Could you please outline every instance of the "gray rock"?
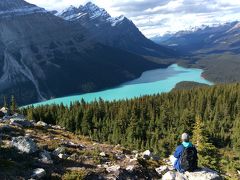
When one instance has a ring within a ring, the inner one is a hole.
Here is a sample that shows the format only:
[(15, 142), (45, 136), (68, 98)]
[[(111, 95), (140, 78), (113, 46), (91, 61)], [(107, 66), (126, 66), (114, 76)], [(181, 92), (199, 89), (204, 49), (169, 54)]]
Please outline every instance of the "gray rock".
[(67, 154), (63, 154), (62, 153), (58, 154), (58, 157), (61, 159), (67, 159), (69, 156)]
[(184, 174), (182, 173), (177, 172), (169, 171), (163, 175), (162, 180), (219, 180), (223, 179), (218, 175), (218, 173), (212, 170), (205, 168), (201, 169), (200, 169), (194, 172), (185, 172)]
[(66, 150), (64, 147), (60, 147), (58, 148), (53, 151), (53, 155), (59, 157), (61, 159), (67, 159), (69, 157), (66, 153), (65, 154)]
[(41, 152), (40, 153), (39, 155), (41, 159), (39, 160), (42, 162), (48, 164), (52, 164), (53, 162), (51, 158), (50, 152), (49, 152), (45, 150)]
[(58, 125), (50, 125), (51, 128), (58, 130), (64, 130), (66, 129)]
[(24, 118), (16, 117), (10, 119), (10, 124), (15, 126), (22, 127), (31, 127), (34, 125), (32, 123)]
[(38, 121), (36, 124), (37, 126), (48, 127), (48, 124), (42, 121)]
[(64, 147), (60, 147), (58, 148), (53, 151), (53, 155), (58, 156), (60, 154), (65, 154), (66, 149)]
[(142, 158), (146, 160), (151, 158), (152, 156), (152, 152), (149, 150), (147, 150), (142, 153)]
[(32, 178), (40, 179), (46, 176), (46, 171), (45, 170), (41, 168), (36, 168), (38, 169), (34, 169), (32, 176)]
[(76, 144), (70, 141), (67, 141), (61, 144), (66, 147), (73, 148), (83, 149), (86, 147), (84, 145), (80, 144)]
[(162, 178), (162, 180), (186, 180), (183, 176), (183, 175), (177, 172), (174, 172), (170, 171), (166, 173), (165, 173)]
[(0, 110), (0, 112), (4, 113), (6, 115), (10, 114), (9, 113), (9, 109), (5, 107), (2, 107)]
[(210, 169), (206, 168), (203, 168), (199, 170), (194, 172), (187, 172), (184, 174), (186, 178), (186, 179), (191, 180), (220, 180), (222, 179), (217, 172), (214, 171)]
[(12, 142), (11, 142), (13, 146), (19, 150), (19, 151), (30, 154), (31, 153), (35, 153), (37, 150), (37, 146), (36, 144), (31, 138), (27, 137), (20, 136), (18, 137), (14, 137), (12, 138)]

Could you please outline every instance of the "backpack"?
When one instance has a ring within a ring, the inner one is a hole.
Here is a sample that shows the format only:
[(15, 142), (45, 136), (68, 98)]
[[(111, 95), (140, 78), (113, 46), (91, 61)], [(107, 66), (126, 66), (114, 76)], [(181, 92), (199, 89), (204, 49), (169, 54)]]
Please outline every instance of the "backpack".
[(198, 168), (197, 166), (198, 162), (197, 151), (195, 147), (194, 146), (192, 147), (184, 148), (183, 152), (181, 156), (180, 161), (181, 168), (183, 172), (187, 171), (192, 172)]

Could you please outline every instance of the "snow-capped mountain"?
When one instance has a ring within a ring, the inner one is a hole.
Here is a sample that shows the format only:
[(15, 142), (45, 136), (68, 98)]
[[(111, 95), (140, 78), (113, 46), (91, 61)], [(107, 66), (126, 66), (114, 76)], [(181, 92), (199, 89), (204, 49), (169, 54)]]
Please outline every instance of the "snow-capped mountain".
[(0, 17), (0, 96), (9, 96), (14, 95), (20, 105), (39, 101), (53, 97), (59, 97), (79, 93), (89, 92), (117, 85), (121, 83), (135, 78), (140, 75), (143, 71), (158, 67), (160, 66), (148, 61), (142, 57), (122, 50), (104, 45), (96, 41), (90, 36), (88, 31), (82, 25), (69, 22), (52, 14), (52, 12), (47, 12), (41, 8), (21, 0), (0, 0), (0, 11), (3, 16)]
[(120, 16), (115, 18), (111, 17), (105, 9), (101, 8), (90, 2), (88, 2), (85, 6), (81, 6), (78, 8), (71, 6), (66, 9), (60, 13), (59, 13), (56, 15), (66, 20), (73, 21), (75, 21), (81, 18), (88, 17), (90, 21), (96, 21), (96, 19), (101, 22), (104, 23), (111, 23), (112, 26), (115, 26), (123, 21), (125, 17), (124, 16)]
[(83, 26), (90, 32), (91, 36), (94, 40), (98, 41), (106, 45), (118, 48), (138, 54), (146, 56), (161, 57), (170, 57), (174, 52), (167, 48), (161, 46), (154, 43), (143, 35), (131, 20), (123, 16), (115, 17), (111, 17), (105, 9), (101, 8), (90, 2), (85, 5), (78, 8), (77, 7), (71, 6), (57, 15), (58, 16), (66, 20), (71, 21), (77, 23), (82, 26)]
[(199, 28), (195, 28), (194, 30), (186, 31), (181, 31), (170, 35), (168, 34), (164, 36), (151, 39), (158, 43), (165, 44), (163, 45), (171, 46), (175, 45), (175, 49), (179, 51), (189, 53), (201, 50), (208, 51), (212, 51), (216, 52), (217, 51), (221, 52), (225, 51), (240, 52), (240, 49), (238, 45), (240, 44), (240, 23), (235, 21), (236, 22), (231, 22), (223, 24), (219, 24), (212, 26), (203, 26)]

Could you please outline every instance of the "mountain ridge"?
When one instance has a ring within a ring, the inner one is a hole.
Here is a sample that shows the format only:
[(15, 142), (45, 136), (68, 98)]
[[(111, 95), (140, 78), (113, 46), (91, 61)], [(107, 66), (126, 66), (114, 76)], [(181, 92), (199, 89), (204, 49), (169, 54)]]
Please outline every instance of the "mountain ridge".
[(90, 32), (93, 39), (103, 44), (113, 47), (118, 48), (137, 54), (144, 56), (150, 56), (158, 58), (172, 58), (176, 53), (170, 49), (156, 44), (150, 40), (145, 37), (135, 25), (133, 22), (124, 16), (120, 16), (115, 18), (110, 16), (105, 9), (100, 8), (92, 3), (88, 3), (78, 8), (72, 6), (61, 12), (56, 15), (68, 21), (74, 22), (86, 28)]

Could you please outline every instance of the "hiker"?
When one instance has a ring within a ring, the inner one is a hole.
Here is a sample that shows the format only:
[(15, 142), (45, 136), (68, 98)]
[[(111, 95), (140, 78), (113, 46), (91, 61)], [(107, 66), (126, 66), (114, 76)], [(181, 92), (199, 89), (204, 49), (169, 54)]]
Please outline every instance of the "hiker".
[(193, 171), (197, 169), (198, 158), (197, 155), (197, 151), (195, 147), (189, 140), (190, 138), (188, 134), (187, 133), (183, 133), (181, 137), (182, 143), (182, 144), (177, 147), (175, 152), (173, 156), (170, 157), (170, 159), (175, 169), (180, 172), (183, 173), (186, 171), (192, 172)]

